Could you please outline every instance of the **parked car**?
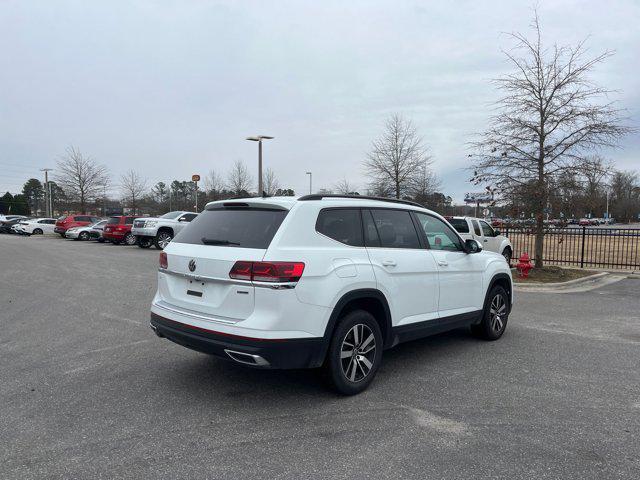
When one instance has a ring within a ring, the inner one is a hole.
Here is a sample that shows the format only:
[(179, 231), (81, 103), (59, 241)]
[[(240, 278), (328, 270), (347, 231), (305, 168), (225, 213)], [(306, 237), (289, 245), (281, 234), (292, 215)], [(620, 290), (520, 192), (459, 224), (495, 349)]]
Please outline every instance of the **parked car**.
[(5, 220), (0, 220), (0, 233), (13, 234), (18, 233), (11, 227), (16, 226), (27, 217), (18, 216), (20, 217), (8, 218), (3, 219)]
[(501, 254), (509, 264), (513, 255), (513, 248), (508, 237), (501, 235), (500, 231), (494, 228), (486, 221), (482, 219), (471, 217), (447, 217), (447, 219), (460, 235), (465, 239), (474, 239), (481, 243), (484, 249)]
[(135, 221), (131, 232), (137, 237), (137, 243), (140, 248), (149, 248), (152, 244), (158, 249), (164, 249), (169, 242), (186, 226), (199, 214), (185, 211), (173, 211), (156, 218), (139, 218)]
[(498, 340), (505, 330), (513, 300), (510, 268), (499, 254), (482, 250), (482, 244), (473, 239), (464, 240), (443, 217), (414, 203), (400, 200), (311, 195), (298, 198), (286, 197), (251, 198), (213, 202), (160, 253), (159, 286), (151, 306), (151, 326), (157, 335), (189, 348), (258, 368), (303, 368), (324, 366), (335, 388), (343, 394), (355, 394), (365, 389), (372, 381), (382, 361), (382, 351), (403, 342), (468, 325), (474, 334), (486, 340)]
[(590, 219), (586, 218), (581, 218), (578, 223), (579, 226), (588, 226), (591, 224)]
[(18, 223), (16, 230), (20, 233), (27, 235), (32, 235), (53, 234), (55, 226), (56, 220), (52, 218), (37, 218), (35, 219), (23, 220)]
[(132, 216), (113, 216), (108, 219), (103, 231), (103, 239), (117, 245), (124, 242), (127, 245), (134, 245), (136, 242), (136, 237), (131, 231), (133, 223), (136, 217)]
[(61, 217), (56, 221), (55, 226), (55, 233), (59, 234), (64, 238), (67, 230), (74, 227), (78, 227), (90, 225), (99, 221), (100, 219), (96, 217), (85, 215), (70, 215)]
[(103, 236), (105, 225), (106, 227), (107, 221), (108, 220), (103, 220), (93, 225), (90, 234), (91, 238), (96, 240), (101, 243), (105, 242), (104, 236)]
[(107, 222), (107, 220), (102, 220), (98, 222), (87, 226), (81, 227), (73, 227), (69, 229), (65, 232), (65, 237), (76, 240), (80, 240), (84, 241), (92, 239), (97, 239), (101, 236), (104, 226)]

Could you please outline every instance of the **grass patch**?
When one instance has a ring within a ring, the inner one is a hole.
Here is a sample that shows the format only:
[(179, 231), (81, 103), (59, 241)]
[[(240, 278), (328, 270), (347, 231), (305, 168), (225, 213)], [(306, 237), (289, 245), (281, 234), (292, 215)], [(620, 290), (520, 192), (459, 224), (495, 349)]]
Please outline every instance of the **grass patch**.
[(528, 278), (520, 278), (516, 270), (513, 274), (514, 282), (517, 283), (555, 283), (564, 282), (589, 276), (598, 273), (596, 271), (581, 269), (570, 269), (554, 266), (546, 266), (542, 268), (534, 268), (530, 270)]

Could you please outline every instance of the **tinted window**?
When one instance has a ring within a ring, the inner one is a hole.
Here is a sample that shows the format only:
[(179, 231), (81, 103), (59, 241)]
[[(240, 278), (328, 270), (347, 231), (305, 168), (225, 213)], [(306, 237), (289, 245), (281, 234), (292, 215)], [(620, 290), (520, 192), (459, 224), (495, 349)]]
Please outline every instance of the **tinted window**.
[(120, 220), (119, 217), (112, 217), (108, 219), (107, 224), (111, 225), (115, 224), (119, 224)]
[(481, 232), (480, 227), (477, 220), (472, 220), (473, 225), (474, 229), (475, 235), (481, 236)]
[(320, 233), (329, 237), (339, 242), (352, 246), (363, 246), (362, 231), (360, 220), (360, 213), (358, 209), (323, 209), (319, 215), (316, 224), (316, 230)]
[(363, 226), (365, 239), (365, 245), (371, 247), (380, 247), (380, 242), (374, 220), (369, 210), (363, 210), (362, 213)]
[(287, 210), (273, 210), (249, 208), (225, 208), (204, 211), (200, 214), (185, 228), (176, 236), (173, 242), (193, 244), (205, 244), (209, 245), (266, 249), (288, 212)]
[(408, 211), (384, 209), (373, 209), (371, 212), (380, 242), (381, 247), (388, 248), (420, 248), (419, 239), (409, 212)]
[(75, 221), (80, 222), (91, 222), (91, 218), (87, 216), (77, 216), (76, 218), (75, 216)]
[(416, 213), (419, 222), (424, 230), (426, 236), (429, 243), (429, 248), (436, 250), (440, 250), (459, 251), (463, 250), (461, 241), (459, 237), (451, 227), (441, 220), (435, 217), (421, 213)]
[(126, 217), (125, 220), (125, 224), (133, 224), (134, 220), (137, 217)]
[(179, 218), (179, 221), (183, 221), (190, 222), (198, 215), (194, 213), (189, 213), (184, 215)]
[(172, 211), (174, 212), (169, 212), (165, 214), (158, 218), (173, 219), (174, 219), (181, 215), (184, 212), (178, 211)]
[(485, 222), (484, 221), (480, 221), (480, 225), (482, 229), (482, 231), (485, 237), (493, 237), (495, 236), (493, 228)]
[(466, 219), (461, 219), (451, 218), (453, 219), (449, 219), (449, 223), (460, 233), (469, 233), (469, 228), (468, 223)]

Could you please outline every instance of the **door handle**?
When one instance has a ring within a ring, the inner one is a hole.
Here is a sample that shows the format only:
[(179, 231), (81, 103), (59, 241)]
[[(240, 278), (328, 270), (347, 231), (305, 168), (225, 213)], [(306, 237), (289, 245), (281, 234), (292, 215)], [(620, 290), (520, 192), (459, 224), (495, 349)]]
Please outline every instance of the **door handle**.
[(437, 264), (440, 266), (448, 266), (448, 262), (443, 260), (439, 260), (438, 262), (437, 260)]
[(382, 263), (383, 266), (387, 266), (392, 267), (397, 265), (395, 261), (391, 260), (383, 260)]

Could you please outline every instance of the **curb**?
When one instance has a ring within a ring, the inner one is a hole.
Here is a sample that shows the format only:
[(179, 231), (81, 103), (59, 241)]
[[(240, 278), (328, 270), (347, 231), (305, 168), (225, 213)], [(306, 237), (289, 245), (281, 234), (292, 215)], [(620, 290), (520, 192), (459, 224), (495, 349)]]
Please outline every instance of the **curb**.
[(585, 292), (621, 281), (629, 276), (626, 274), (611, 274), (607, 272), (603, 272), (586, 277), (558, 283), (531, 283), (526, 285), (514, 283), (514, 289), (521, 292), (554, 293), (561, 294), (564, 293), (576, 293)]
[(563, 282), (555, 282), (551, 283), (539, 282), (532, 282), (522, 283), (514, 282), (514, 286), (520, 288), (526, 289), (528, 287), (536, 288), (539, 287), (544, 287), (555, 288), (565, 286), (573, 286), (590, 281), (596, 280), (605, 276), (609, 275), (609, 272), (602, 272), (591, 275)]

